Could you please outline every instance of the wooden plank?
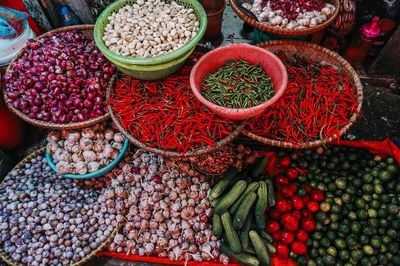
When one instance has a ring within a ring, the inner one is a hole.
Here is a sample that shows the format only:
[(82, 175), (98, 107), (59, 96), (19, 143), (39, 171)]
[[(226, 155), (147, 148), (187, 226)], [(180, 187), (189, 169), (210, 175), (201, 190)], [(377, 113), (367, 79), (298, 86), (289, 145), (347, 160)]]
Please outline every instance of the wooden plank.
[(392, 74), (396, 75), (400, 73), (400, 27), (398, 27), (379, 55), (374, 61), (368, 71), (369, 75), (386, 74)]

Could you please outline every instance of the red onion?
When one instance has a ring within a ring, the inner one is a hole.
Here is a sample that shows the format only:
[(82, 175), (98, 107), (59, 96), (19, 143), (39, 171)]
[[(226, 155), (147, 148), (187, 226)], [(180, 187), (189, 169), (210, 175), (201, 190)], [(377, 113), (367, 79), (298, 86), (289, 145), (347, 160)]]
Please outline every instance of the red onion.
[(5, 75), (7, 101), (15, 108), (20, 110), (31, 118), (56, 123), (80, 122), (103, 115), (107, 110), (105, 95), (103, 91), (111, 77), (115, 72), (115, 67), (109, 63), (95, 46), (92, 38), (78, 31), (72, 31), (53, 34), (44, 38), (28, 41), (26, 49), (13, 67)]
[(269, 0), (265, 1), (266, 5), (269, 1), (271, 9), (274, 10), (282, 10), (283, 12), (283, 17), (284, 17), (290, 20), (291, 19), (296, 19), (299, 13), (305, 12), (308, 11), (321, 11), (325, 4), (325, 1), (319, 0), (300, 0), (296, 1), (288, 0)]

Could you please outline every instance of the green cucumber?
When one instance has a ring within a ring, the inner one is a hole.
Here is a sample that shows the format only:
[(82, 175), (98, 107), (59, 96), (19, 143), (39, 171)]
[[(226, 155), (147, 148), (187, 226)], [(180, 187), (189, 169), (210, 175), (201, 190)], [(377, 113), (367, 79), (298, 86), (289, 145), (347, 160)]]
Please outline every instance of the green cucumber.
[(252, 230), (251, 230), (249, 234), (250, 240), (257, 255), (257, 257), (259, 260), (262, 266), (269, 266), (270, 264), (270, 258), (266, 247), (263, 242), (261, 238), (256, 231)]
[(257, 182), (253, 182), (249, 184), (244, 192), (236, 202), (230, 207), (229, 211), (231, 215), (234, 215), (238, 209), (239, 207), (239, 206), (243, 200), (250, 192), (254, 192), (257, 191), (258, 187), (259, 187), (259, 183)]
[(229, 244), (231, 250), (236, 253), (240, 253), (242, 252), (242, 248), (239, 237), (236, 231), (234, 230), (229, 212), (224, 212), (221, 216), (222, 223), (227, 240)]
[(259, 266), (260, 264), (259, 260), (255, 257), (245, 253), (236, 254), (231, 250), (223, 243), (222, 243), (220, 247), (221, 252), (227, 256), (236, 260), (240, 263), (242, 263), (249, 266)]
[(220, 215), (216, 214), (214, 214), (213, 217), (213, 224), (212, 228), (214, 235), (219, 237), (222, 236), (223, 229), (222, 224), (221, 218)]
[(252, 224), (253, 220), (253, 215), (250, 213), (247, 217), (244, 226), (243, 225), (242, 230), (240, 233), (240, 239), (243, 249), (245, 249), (249, 247), (249, 232), (251, 229)]
[(232, 178), (236, 175), (237, 175), (238, 171), (235, 167), (231, 166), (230, 166), (224, 175), (224, 178), (217, 183), (212, 189), (210, 192), (209, 196), (209, 200), (211, 201), (218, 198), (222, 196), (223, 192), (227, 189), (230, 183)]
[(244, 224), (257, 197), (256, 193), (252, 192), (250, 192), (244, 199), (240, 205), (233, 219), (233, 226), (236, 230), (240, 230)]
[(260, 181), (259, 183), (259, 187), (257, 191), (257, 194), (258, 198), (255, 207), (255, 219), (257, 226), (261, 229), (265, 229), (266, 225), (265, 218), (265, 211), (268, 205), (268, 195), (267, 186), (265, 182), (264, 181)]
[(246, 181), (241, 180), (237, 182), (236, 183), (230, 191), (222, 197), (215, 207), (214, 212), (218, 214), (220, 214), (224, 212), (239, 198), (246, 188)]
[(268, 179), (265, 181), (267, 185), (268, 199), (268, 206), (271, 207), (275, 206), (276, 202), (276, 198), (274, 189), (273, 184), (271, 179)]

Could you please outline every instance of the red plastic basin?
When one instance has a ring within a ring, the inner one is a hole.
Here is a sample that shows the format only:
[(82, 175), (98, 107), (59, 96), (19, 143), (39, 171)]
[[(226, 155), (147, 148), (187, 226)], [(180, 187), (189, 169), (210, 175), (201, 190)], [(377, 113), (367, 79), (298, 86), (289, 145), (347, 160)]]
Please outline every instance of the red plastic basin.
[[(267, 108), (278, 100), (284, 93), (287, 87), (288, 78), (286, 69), (282, 61), (272, 53), (264, 49), (254, 46), (246, 44), (233, 44), (216, 49), (204, 55), (196, 64), (191, 71), (190, 80), (191, 88), (198, 100), (220, 116), (234, 120), (242, 120), (250, 118), (264, 112)], [(270, 76), (273, 84), (275, 93), (273, 97), (264, 103), (250, 108), (243, 108), (239, 109), (233, 108), (229, 108), (217, 105), (205, 99), (201, 94), (201, 85), (204, 79), (207, 75), (221, 67), (230, 59), (233, 60), (244, 60), (252, 64), (258, 64), (262, 66), (267, 74)]]

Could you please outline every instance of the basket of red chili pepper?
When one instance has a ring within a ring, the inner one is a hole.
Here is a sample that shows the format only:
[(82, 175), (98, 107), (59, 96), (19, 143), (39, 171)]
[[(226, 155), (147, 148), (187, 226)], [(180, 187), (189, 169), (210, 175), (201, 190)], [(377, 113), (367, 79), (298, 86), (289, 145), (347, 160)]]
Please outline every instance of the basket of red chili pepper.
[(107, 91), (107, 98), (109, 110), (112, 118), (120, 130), (135, 146), (154, 153), (169, 157), (193, 157), (209, 153), (229, 143), (240, 134), (244, 127), (244, 123), (236, 123), (215, 114), (196, 99), (191, 90), (189, 76), (194, 63), (204, 54), (199, 52), (194, 52), (186, 64), (177, 74), (158, 81), (145, 81), (126, 76), (120, 76), (112, 80)]
[(278, 55), (286, 66), (289, 77), (287, 91), (275, 104), (271, 106), (261, 115), (249, 121), (249, 125), (242, 133), (251, 138), (268, 145), (287, 148), (309, 148), (323, 145), (332, 142), (348, 131), (361, 112), (363, 97), (362, 85), (357, 74), (347, 61), (334, 52), (314, 44), (298, 41), (288, 41), (279, 40), (261, 43), (260, 46)]

